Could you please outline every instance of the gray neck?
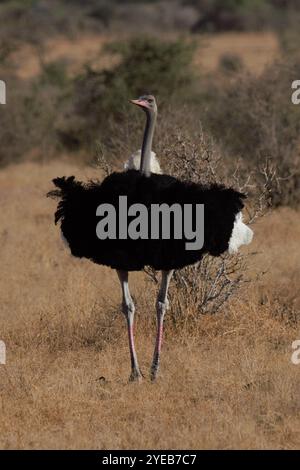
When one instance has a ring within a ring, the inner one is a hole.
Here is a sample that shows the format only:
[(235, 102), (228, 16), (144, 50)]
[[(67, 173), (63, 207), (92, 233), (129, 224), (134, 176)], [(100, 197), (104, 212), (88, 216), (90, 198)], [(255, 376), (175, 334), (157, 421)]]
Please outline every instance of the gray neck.
[(151, 157), (152, 143), (153, 137), (156, 121), (156, 113), (152, 113), (146, 112), (147, 117), (143, 140), (141, 155), (141, 159), (140, 172), (148, 177), (151, 175)]

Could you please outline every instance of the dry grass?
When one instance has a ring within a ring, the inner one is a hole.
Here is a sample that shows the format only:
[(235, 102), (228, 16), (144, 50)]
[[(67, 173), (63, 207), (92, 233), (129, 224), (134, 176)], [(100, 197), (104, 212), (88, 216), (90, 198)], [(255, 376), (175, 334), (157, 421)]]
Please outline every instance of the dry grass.
[(102, 68), (107, 68), (113, 65), (114, 61), (110, 55), (104, 53), (103, 48), (109, 42), (115, 40), (115, 36), (89, 34), (91, 35), (81, 35), (76, 38), (69, 39), (64, 36), (57, 36), (46, 41), (43, 47), (39, 46), (38, 48), (34, 45), (25, 44), (17, 49), (12, 56), (12, 61), (15, 67), (15, 71), (18, 77), (24, 79), (29, 79), (37, 75), (41, 72), (41, 59), (45, 64), (57, 61), (65, 61), (68, 71), (72, 74), (76, 74), (82, 70), (82, 65), (91, 61), (94, 65), (98, 65)]
[[(292, 340), (299, 339), (296, 317), (300, 304), (296, 296), (299, 283), (300, 250), (299, 243), (300, 230), (299, 213), (290, 209), (282, 209), (263, 219), (255, 227), (256, 237), (251, 249), (259, 252), (253, 259), (251, 274), (270, 269), (262, 280), (248, 287), (218, 315), (202, 317), (191, 332), (187, 324), (176, 328), (167, 319), (161, 377), (154, 385), (147, 379), (140, 385), (128, 384), (129, 362), (125, 324), (119, 311), (120, 291), (115, 273), (108, 269), (69, 257), (53, 224), (54, 202), (44, 197), (53, 176), (72, 173), (82, 178), (97, 175), (95, 170), (73, 167), (68, 163), (54, 162), (44, 166), (31, 163), (8, 167), (0, 172), (1, 238), (1, 292), (0, 336), (7, 344), (7, 364), (0, 366), (0, 448), (278, 448), (294, 449), (300, 446), (299, 368), (290, 362)], [(143, 371), (148, 373), (154, 340), (154, 286), (141, 274), (132, 274), (132, 286), (137, 305), (137, 347)]]
[[(12, 62), (18, 77), (24, 79), (30, 79), (41, 72), (41, 57), (44, 64), (58, 60), (66, 62), (68, 73), (75, 74), (82, 70), (82, 65), (87, 62), (92, 63), (94, 67), (101, 69), (113, 66), (116, 61), (116, 57), (104, 52), (103, 47), (108, 43), (116, 40), (116, 36), (107, 34), (95, 34), (81, 35), (70, 40), (63, 36), (54, 37), (45, 42), (41, 51), (36, 46), (25, 44), (17, 49), (12, 56)], [(258, 74), (278, 56), (279, 50), (278, 40), (275, 34), (270, 32), (260, 33), (230, 33), (197, 35), (192, 38), (199, 45), (195, 54), (195, 64), (201, 72), (210, 73), (215, 71), (219, 66), (221, 58), (227, 54), (239, 57), (247, 69), (253, 73)], [(171, 33), (159, 34), (160, 39), (175, 39), (178, 35)], [(128, 35), (121, 34), (121, 39), (126, 39)]]
[(279, 50), (278, 40), (275, 34), (271, 32), (251, 33), (233, 33), (226, 33), (215, 35), (206, 35), (200, 36), (201, 40), (200, 45), (202, 46), (196, 55), (195, 62), (203, 72), (214, 72), (219, 65), (222, 57), (228, 54), (239, 57), (247, 70), (258, 75), (262, 72), (267, 65), (272, 63), (274, 59), (278, 56)]

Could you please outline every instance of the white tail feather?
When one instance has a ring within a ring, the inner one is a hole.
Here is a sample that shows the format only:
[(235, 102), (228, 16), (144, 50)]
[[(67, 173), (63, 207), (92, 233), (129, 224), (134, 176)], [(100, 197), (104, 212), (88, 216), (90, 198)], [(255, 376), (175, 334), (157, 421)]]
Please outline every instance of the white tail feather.
[(251, 243), (253, 236), (253, 232), (247, 225), (243, 223), (243, 217), (241, 211), (236, 216), (232, 232), (231, 237), (229, 241), (229, 246), (228, 250), (230, 254), (236, 253), (238, 251), (239, 247), (243, 245), (247, 245)]

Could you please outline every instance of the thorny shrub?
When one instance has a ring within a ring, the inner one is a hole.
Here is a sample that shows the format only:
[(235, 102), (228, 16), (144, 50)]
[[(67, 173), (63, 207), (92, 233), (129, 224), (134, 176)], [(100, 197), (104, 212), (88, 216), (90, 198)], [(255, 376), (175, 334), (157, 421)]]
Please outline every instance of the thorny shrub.
[[(238, 162), (231, 171), (223, 160), (218, 147), (211, 138), (200, 129), (196, 134), (192, 135), (176, 130), (172, 132), (165, 129), (165, 139), (158, 155), (163, 167), (164, 173), (171, 174), (183, 180), (187, 180), (199, 183), (224, 183), (250, 195), (249, 202), (245, 210), (247, 223), (251, 223), (266, 212), (270, 197), (269, 180), (272, 176), (273, 167), (266, 162), (265, 166), (258, 171), (263, 175), (259, 179), (254, 172), (250, 175)], [(185, 324), (190, 321), (193, 323), (199, 319), (201, 314), (215, 314), (227, 301), (233, 297), (244, 284), (251, 282), (247, 270), (248, 258), (255, 253), (245, 254), (241, 253), (234, 255), (225, 254), (219, 257), (205, 255), (201, 261), (196, 264), (174, 272), (171, 288), (171, 320), (175, 327)], [(100, 145), (97, 152), (98, 158), (98, 164), (102, 169), (105, 175), (112, 171), (103, 154), (103, 150)], [(159, 284), (158, 272), (148, 266), (145, 270), (151, 283)]]

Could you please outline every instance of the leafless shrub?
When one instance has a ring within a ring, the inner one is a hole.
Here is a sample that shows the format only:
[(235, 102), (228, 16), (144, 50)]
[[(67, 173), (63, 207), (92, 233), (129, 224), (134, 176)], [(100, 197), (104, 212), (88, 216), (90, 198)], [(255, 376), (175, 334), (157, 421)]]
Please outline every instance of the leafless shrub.
[(95, 165), (102, 171), (105, 176), (109, 176), (112, 172), (113, 171), (111, 166), (106, 157), (104, 146), (102, 145), (100, 141), (96, 141), (95, 156)]
[(175, 272), (174, 277), (176, 289), (178, 288), (178, 292), (172, 304), (172, 317), (174, 321), (183, 317), (188, 310), (191, 315), (196, 317), (200, 314), (204, 314), (208, 313), (213, 314), (217, 312), (223, 305), (236, 291), (242, 284), (248, 281), (244, 276), (244, 272), (246, 268), (244, 256), (240, 255), (232, 257), (225, 255), (219, 258), (214, 258), (206, 254), (201, 261), (194, 265)]
[(206, 136), (200, 127), (200, 130), (193, 138), (189, 136), (187, 132), (183, 131), (176, 132), (169, 135), (168, 139), (164, 144), (163, 154), (161, 156), (163, 161), (167, 162), (168, 172), (180, 178), (195, 182), (212, 183), (216, 183), (220, 181), (219, 169), (221, 162), (221, 156), (214, 146), (213, 141)]
[(242, 70), (244, 66), (243, 62), (240, 56), (230, 53), (226, 53), (221, 56), (219, 62), (219, 67), (221, 72), (229, 74), (233, 74)]
[[(243, 169), (242, 162), (238, 162), (232, 167), (232, 161), (230, 165), (230, 170), (223, 159), (217, 146), (201, 129), (193, 136), (183, 132), (170, 133), (166, 140), (163, 152), (159, 155), (163, 162), (167, 172), (185, 180), (201, 183), (223, 183), (234, 187), (238, 190), (252, 195), (250, 203), (246, 209), (248, 216), (247, 222), (251, 223), (264, 214), (268, 205), (270, 179), (275, 178), (270, 165), (266, 164), (260, 171), (264, 173), (265, 179), (263, 185), (255, 179), (255, 174), (250, 174)], [(175, 326), (185, 323), (189, 320), (197, 321), (199, 314), (215, 314), (230, 299), (235, 295), (241, 286), (251, 281), (247, 272), (247, 259), (255, 253), (231, 255), (226, 253), (220, 257), (204, 256), (201, 262), (183, 269), (174, 273), (171, 300), (171, 317)], [(154, 270), (147, 268), (146, 273), (153, 282), (158, 283), (157, 275)]]
[(286, 300), (278, 296), (274, 298), (272, 303), (273, 313), (274, 317), (280, 319), (284, 323), (291, 326), (299, 325), (300, 314), (300, 310), (297, 306), (295, 302), (295, 298), (290, 298)]

